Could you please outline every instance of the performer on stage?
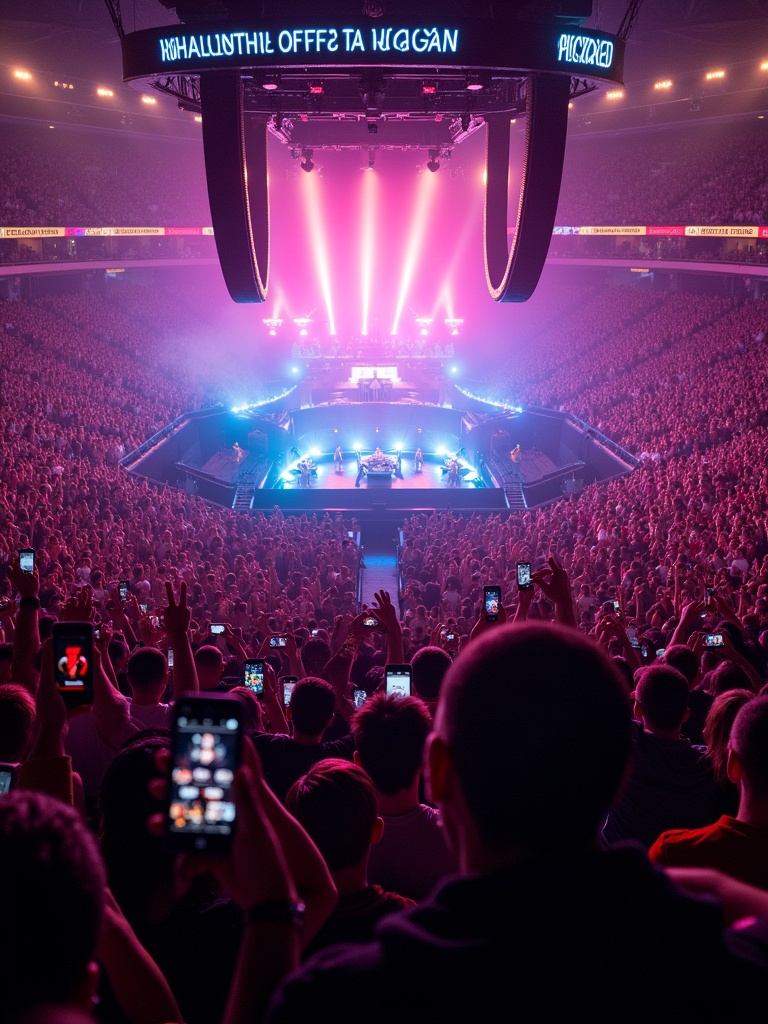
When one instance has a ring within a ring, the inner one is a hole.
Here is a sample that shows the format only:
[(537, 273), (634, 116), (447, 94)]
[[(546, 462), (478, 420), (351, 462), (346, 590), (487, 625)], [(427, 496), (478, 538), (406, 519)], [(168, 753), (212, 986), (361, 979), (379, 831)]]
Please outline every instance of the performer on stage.
[(522, 456), (521, 448), (518, 443), (515, 448), (510, 452), (510, 457), (514, 465), (518, 465), (520, 463)]
[(237, 440), (232, 447), (233, 454), (236, 462), (238, 464), (243, 461), (247, 454), (247, 452), (239, 446)]
[(334, 458), (335, 472), (337, 474), (343, 474), (343, 453), (341, 447), (337, 446), (334, 453), (333, 460)]
[(423, 469), (424, 459), (422, 450), (419, 446), (414, 453), (414, 473), (421, 473)]
[(448, 473), (447, 482), (449, 487), (453, 487), (460, 486), (461, 481), (460, 468), (460, 462), (453, 456), (448, 463)]

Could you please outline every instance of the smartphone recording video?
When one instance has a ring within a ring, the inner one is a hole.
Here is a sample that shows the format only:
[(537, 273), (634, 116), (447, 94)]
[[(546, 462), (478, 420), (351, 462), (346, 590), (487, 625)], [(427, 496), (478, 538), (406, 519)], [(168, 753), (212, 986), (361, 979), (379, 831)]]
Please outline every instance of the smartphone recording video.
[(19, 550), (19, 566), (21, 571), (32, 574), (35, 570), (35, 554), (33, 549), (29, 548)]
[(494, 622), (498, 620), (501, 601), (501, 590), (499, 586), (484, 586), (484, 598), (485, 622)]
[(93, 652), (94, 628), (90, 622), (55, 622), (52, 628), (52, 636), (55, 682), (66, 704), (71, 706), (88, 705), (93, 703)]
[(519, 590), (529, 590), (533, 588), (533, 583), (531, 579), (531, 562), (519, 562), (516, 564), (517, 574), (517, 585)]
[(396, 664), (390, 664), (385, 667), (385, 683), (387, 695), (407, 696), (411, 696), (411, 668), (410, 664), (395, 665)]
[(230, 848), (236, 825), (236, 809), (233, 796), (234, 775), (241, 762), (243, 719), (243, 705), (239, 700), (212, 694), (182, 697), (176, 702), (172, 732), (172, 760), (165, 820), (165, 835), (170, 848), (177, 850), (225, 854)]
[(243, 673), (243, 684), (249, 689), (259, 698), (263, 697), (264, 679), (264, 661), (261, 659), (249, 659), (245, 661)]

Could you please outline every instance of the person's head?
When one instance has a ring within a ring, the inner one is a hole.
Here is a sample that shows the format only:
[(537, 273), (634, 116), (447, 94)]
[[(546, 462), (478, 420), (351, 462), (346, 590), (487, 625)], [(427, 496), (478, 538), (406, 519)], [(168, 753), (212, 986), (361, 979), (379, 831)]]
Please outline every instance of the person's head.
[(197, 672), (200, 690), (215, 690), (221, 682), (224, 670), (224, 656), (216, 645), (203, 645), (197, 649), (193, 656)]
[(111, 761), (104, 776), (100, 797), (100, 839), (102, 852), (109, 874), (110, 887), (129, 920), (142, 913), (156, 886), (166, 885), (170, 887), (173, 872), (174, 856), (167, 848), (162, 838), (150, 833), (146, 826), (147, 819), (158, 811), (157, 804), (149, 790), (149, 784), (158, 774), (154, 756), (158, 751), (168, 749), (171, 741), (169, 733), (159, 730), (146, 730), (128, 742)]
[(319, 849), (330, 871), (340, 871), (360, 865), (367, 857), (371, 844), (379, 839), (381, 827), (377, 814), (376, 794), (372, 781), (361, 768), (351, 762), (338, 759), (325, 759), (312, 766), (308, 772), (291, 786), (286, 798), (286, 807), (305, 829)]
[(427, 706), (418, 698), (377, 693), (368, 699), (353, 715), (351, 730), (356, 749), (355, 760), (371, 778), (380, 794), (390, 796), (409, 788), (420, 773), (426, 739), (431, 729), (432, 719)]
[(707, 756), (711, 762), (718, 781), (724, 785), (728, 779), (727, 765), (730, 734), (736, 715), (744, 704), (755, 696), (750, 689), (732, 689), (715, 697), (708, 711), (703, 728), (703, 738), (707, 748)]
[(109, 641), (108, 652), (109, 658), (115, 672), (118, 673), (126, 670), (130, 651), (126, 642), (121, 639), (114, 637)]
[(227, 692), (227, 697), (237, 697), (243, 704), (245, 709), (244, 714), (244, 728), (245, 732), (264, 731), (265, 727), (263, 703), (249, 687), (242, 685), (234, 685)]
[(438, 698), (443, 680), (452, 663), (450, 655), (440, 647), (430, 645), (421, 648), (413, 656), (411, 660), (413, 693), (427, 703), (434, 705)]
[(36, 711), (35, 701), (27, 689), (18, 684), (8, 683), (0, 686), (0, 762), (17, 763), (21, 761), (30, 744)]
[(168, 680), (168, 668), (165, 656), (159, 649), (152, 647), (142, 647), (132, 652), (127, 663), (127, 677), (130, 688), (135, 697), (146, 702), (156, 702), (160, 700)]
[(332, 685), (319, 677), (308, 676), (298, 681), (291, 694), (291, 700), (287, 711), (289, 719), (293, 722), (294, 732), (309, 737), (316, 737), (321, 735), (333, 719), (336, 701), (335, 692)]
[(707, 675), (707, 687), (710, 693), (717, 695), (732, 689), (752, 689), (750, 677), (742, 667), (729, 660), (724, 660)]
[(447, 830), (466, 870), (544, 850), (587, 847), (595, 843), (597, 831), (622, 782), (630, 754), (630, 711), (627, 687), (606, 653), (597, 644), (573, 630), (545, 623), (497, 626), (471, 642), (453, 663), (444, 680), (427, 754), (428, 792), (442, 810)]
[(77, 811), (52, 797), (18, 789), (0, 798), (0, 905), (4, 922), (0, 934), (0, 998), (4, 1021), (46, 1006), (70, 1007), (89, 1013), (99, 977), (95, 960), (103, 923), (106, 875), (96, 842)]
[(306, 672), (311, 675), (318, 677), (331, 657), (331, 651), (329, 643), (325, 639), (319, 637), (310, 637), (303, 645), (301, 651), (302, 663)]
[(683, 644), (676, 644), (667, 648), (659, 660), (680, 672), (685, 676), (689, 684), (689, 688), (693, 686), (699, 674), (700, 668), (699, 658), (691, 648)]
[(670, 666), (663, 663), (659, 663), (648, 667), (636, 674), (635, 701), (635, 717), (643, 721), (645, 727), (653, 731), (671, 733), (678, 731), (689, 714), (689, 693), (688, 682), (683, 674)]
[(746, 788), (750, 797), (758, 801), (768, 802), (768, 696), (755, 696), (741, 707), (736, 716), (731, 731), (728, 770), (730, 780)]

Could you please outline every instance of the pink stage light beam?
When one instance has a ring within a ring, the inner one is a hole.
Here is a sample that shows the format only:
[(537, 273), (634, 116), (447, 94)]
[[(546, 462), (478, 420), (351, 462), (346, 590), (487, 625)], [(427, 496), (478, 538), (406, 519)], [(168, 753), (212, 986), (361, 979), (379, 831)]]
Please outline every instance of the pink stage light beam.
[(391, 334), (396, 334), (399, 328), (399, 323), (418, 260), (421, 254), (427, 222), (438, 184), (438, 173), (421, 173), (416, 195), (415, 214), (404, 261), (396, 310)]
[(363, 173), (362, 201), (363, 209), (361, 219), (361, 278), (362, 300), (362, 323), (361, 334), (368, 335), (369, 326), (370, 302), (373, 278), (373, 265), (375, 246), (376, 224), (376, 208), (378, 193), (378, 178), (375, 169), (371, 168)]
[(330, 263), (326, 241), (328, 234), (323, 221), (319, 191), (320, 185), (317, 174), (310, 173), (304, 175), (301, 183), (315, 267), (326, 309), (330, 335), (336, 335), (336, 329), (333, 309), (330, 273)]

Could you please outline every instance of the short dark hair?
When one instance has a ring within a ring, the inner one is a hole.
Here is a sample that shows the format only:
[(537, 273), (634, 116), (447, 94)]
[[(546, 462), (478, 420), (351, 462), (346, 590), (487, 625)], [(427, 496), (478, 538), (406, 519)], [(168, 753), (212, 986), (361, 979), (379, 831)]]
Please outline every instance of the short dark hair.
[(164, 654), (158, 648), (146, 646), (134, 650), (129, 657), (126, 670), (128, 681), (131, 687), (140, 690), (159, 685), (165, 678), (167, 674), (167, 662)]
[(26, 750), (31, 736), (36, 714), (35, 701), (27, 689), (19, 684), (9, 683), (0, 686), (0, 761), (15, 763), (21, 760)]
[(334, 715), (336, 700), (335, 691), (331, 684), (319, 677), (309, 676), (298, 681), (291, 694), (290, 715), (296, 731), (308, 736), (315, 736), (321, 733)]
[(76, 810), (51, 796), (19, 789), (0, 798), (0, 904), (3, 908), (4, 927), (0, 931), (0, 986), (4, 1014), (11, 1016), (31, 1007), (69, 1002), (89, 963), (95, 958), (103, 922), (106, 874), (95, 839)]
[(699, 658), (693, 650), (684, 644), (676, 644), (666, 649), (660, 660), (681, 672), (686, 678), (690, 686), (697, 677), (700, 667)]
[(286, 798), (286, 807), (305, 829), (321, 852), (330, 870), (339, 870), (359, 864), (369, 849), (377, 816), (376, 795), (372, 781), (363, 770), (353, 763), (339, 759), (326, 759), (318, 762), (302, 777), (291, 786)]
[(385, 795), (393, 795), (409, 787), (421, 768), (425, 743), (432, 726), (432, 718), (426, 705), (418, 697), (403, 697), (378, 693), (369, 698), (355, 713), (351, 723), (351, 730), (361, 765), (373, 781), (378, 791)]
[(210, 670), (214, 670), (222, 668), (224, 663), (224, 657), (220, 649), (214, 645), (208, 644), (200, 647), (194, 652), (194, 660), (196, 665)]
[(644, 669), (638, 676), (635, 692), (636, 699), (649, 723), (655, 728), (663, 730), (674, 730), (682, 724), (689, 705), (689, 692), (688, 681), (681, 672), (667, 664), (658, 663)]
[(591, 844), (620, 785), (629, 759), (631, 715), (626, 684), (606, 653), (595, 641), (563, 626), (541, 622), (497, 626), (475, 639), (460, 653), (445, 676), (437, 710), (434, 730), (446, 743), (470, 813), (484, 841), (500, 851), (519, 846), (535, 849), (582, 847)]
[(311, 675), (319, 675), (331, 657), (331, 651), (329, 643), (324, 639), (320, 637), (311, 637), (302, 645), (301, 655), (302, 663), (306, 672)]
[(730, 745), (739, 757), (753, 794), (760, 799), (768, 798), (768, 696), (756, 696), (741, 707), (736, 716), (731, 730)]
[(423, 647), (414, 654), (411, 660), (412, 674), (412, 686), (417, 696), (426, 701), (436, 701), (438, 697), (443, 680), (452, 663), (450, 655), (440, 647), (430, 645)]

